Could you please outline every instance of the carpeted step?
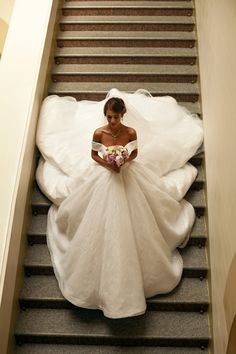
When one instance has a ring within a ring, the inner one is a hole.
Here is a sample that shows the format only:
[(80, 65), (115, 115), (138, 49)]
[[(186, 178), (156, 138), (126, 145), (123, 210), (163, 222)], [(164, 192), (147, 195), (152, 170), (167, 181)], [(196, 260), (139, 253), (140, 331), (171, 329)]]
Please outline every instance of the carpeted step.
[[(24, 262), (25, 274), (29, 276), (32, 275), (52, 275), (54, 274), (51, 260), (50, 256), (49, 251), (46, 244), (35, 244), (28, 248)], [(183, 276), (187, 277), (202, 278), (206, 276), (208, 269), (205, 248), (200, 248), (197, 246), (191, 245), (179, 250), (183, 258), (184, 266), (183, 272)]]
[[(28, 241), (30, 245), (37, 244), (45, 244), (46, 242), (46, 233), (47, 217), (46, 213), (41, 215), (36, 215), (38, 216), (33, 215), (32, 218), (31, 223), (28, 230)], [(206, 232), (205, 217), (203, 216), (201, 217), (197, 217), (195, 221), (195, 223), (191, 232), (190, 239), (188, 243), (189, 245), (193, 245), (197, 246), (202, 247), (205, 245), (206, 241)]]
[[(199, 152), (201, 153), (197, 154), (190, 159), (189, 162), (195, 166), (199, 166), (202, 165), (204, 158), (204, 152)], [(185, 105), (184, 103), (183, 105)]]
[(195, 312), (187, 312), (147, 311), (144, 315), (130, 318), (112, 320), (104, 317), (101, 311), (74, 308), (72, 309), (31, 309), (21, 312), (18, 324), (16, 328), (15, 335), (17, 342), (51, 343), (76, 344), (92, 344), (115, 345), (143, 345), (192, 346), (207, 346), (209, 336), (208, 319), (206, 314), (202, 314)]
[(193, 8), (192, 3), (180, 2), (175, 2), (163, 1), (159, 2), (149, 1), (138, 1), (131, 3), (128, 1), (104, 1), (89, 1), (85, 2), (81, 1), (75, 1), (71, 2), (65, 2), (62, 7), (62, 12), (63, 16), (93, 16), (97, 15), (106, 16), (193, 16)]
[[(204, 171), (202, 166), (196, 166), (198, 171), (198, 174), (195, 180), (190, 188), (190, 190), (197, 190), (195, 189), (199, 190), (203, 188), (205, 181), (205, 176)], [(194, 112), (196, 111), (191, 111)], [(187, 106), (186, 108), (188, 108)]]
[(110, 89), (115, 87), (119, 90), (129, 92), (134, 92), (141, 88), (148, 90), (153, 96), (163, 96), (168, 95), (172, 96), (179, 101), (186, 102), (197, 102), (199, 97), (199, 87), (197, 83), (193, 84), (189, 83), (163, 83), (123, 82), (115, 82), (117, 83), (109, 82), (73, 82), (67, 83), (62, 82), (58, 83), (52, 83), (49, 88), (49, 94), (55, 94), (60, 96), (69, 95), (74, 97), (79, 100), (100, 100), (106, 97), (107, 93)]
[(197, 71), (196, 66), (178, 65), (142, 65), (132, 64), (134, 65), (119, 64), (115, 65), (111, 64), (103, 65), (105, 64), (86, 64), (82, 65), (74, 64), (63, 64), (59, 66), (55, 65), (52, 70), (52, 78), (53, 82), (127, 82), (152, 82), (157, 83), (161, 82), (188, 83), (197, 83)]
[[(149, 310), (164, 311), (198, 311), (203, 312), (207, 311), (209, 303), (208, 294), (207, 281), (194, 278), (183, 278), (177, 288), (172, 291), (170, 294), (158, 295), (147, 300), (147, 305)], [(56, 278), (52, 276), (36, 275), (30, 277), (26, 277), (24, 281), (24, 285), (19, 299), (21, 308), (23, 309), (32, 308), (71, 308), (75, 306), (66, 300), (61, 293)]]
[(57, 41), (58, 47), (110, 47), (108, 48), (116, 47), (149, 47), (153, 48), (157, 47), (192, 48), (195, 46), (195, 36), (193, 32), (181, 32), (177, 31), (171, 32), (172, 31), (164, 32), (160, 31), (156, 32), (150, 31), (146, 32), (140, 31), (104, 31), (95, 30), (97, 31), (92, 31), (87, 28), (83, 31), (71, 31), (59, 32), (57, 36)]
[(201, 348), (170, 347), (144, 346), (137, 347), (123, 346), (98, 346), (76, 345), (40, 344), (25, 344), (17, 348), (15, 354), (72, 354), (204, 354), (208, 353), (207, 349)]
[[(34, 214), (43, 214), (47, 213), (48, 210), (51, 204), (51, 203), (42, 193), (37, 186), (36, 184), (33, 191), (32, 200), (32, 209)], [(194, 207), (196, 211), (196, 213), (200, 216), (204, 214), (204, 210), (206, 206), (205, 196), (203, 190), (191, 190), (186, 193), (185, 199), (189, 201)]]
[(60, 27), (61, 31), (145, 31), (178, 31), (189, 32), (193, 31), (194, 27), (194, 21), (192, 17), (188, 16), (80, 16), (64, 16), (60, 21)]
[(135, 0), (134, 2), (125, 0), (85, 0), (81, 1), (77, 0), (65, 0), (62, 6), (62, 8), (67, 8), (80, 6), (84, 7), (95, 6), (101, 7), (99, 6), (108, 6), (106, 7), (115, 6), (113, 7), (119, 6), (138, 7), (142, 6), (147, 7), (167, 7), (188, 8), (193, 9), (193, 5), (192, 0), (188, 0), (187, 2), (184, 0)]
[(199, 217), (203, 215), (204, 215), (205, 210), (206, 206), (205, 194), (203, 190), (198, 191), (190, 190), (189, 190), (185, 196), (184, 198), (188, 201), (194, 206), (197, 216)]
[(93, 47), (89, 48), (85, 47), (64, 47), (58, 49), (55, 54), (55, 61), (56, 65), (63, 64), (130, 64), (135, 65), (139, 64), (152, 65), (156, 64), (175, 65), (196, 65), (196, 48), (149, 48), (148, 50), (145, 48), (132, 48), (128, 47), (124, 48), (114, 47), (109, 48), (105, 47)]

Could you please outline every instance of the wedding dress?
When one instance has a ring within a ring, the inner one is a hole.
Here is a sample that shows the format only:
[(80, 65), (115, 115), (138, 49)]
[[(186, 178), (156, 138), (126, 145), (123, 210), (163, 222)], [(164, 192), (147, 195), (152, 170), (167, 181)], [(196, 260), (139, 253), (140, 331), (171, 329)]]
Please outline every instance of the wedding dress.
[[(76, 306), (93, 309), (101, 309), (106, 317), (119, 318), (138, 315), (146, 311), (146, 299), (157, 294), (170, 292), (179, 282), (181, 278), (183, 263), (177, 248), (187, 242), (195, 217), (194, 209), (183, 197), (196, 177), (197, 169), (187, 162), (202, 144), (203, 132), (201, 120), (190, 113), (169, 96), (154, 98), (147, 91), (139, 90), (133, 94), (122, 92), (112, 88), (105, 100), (99, 102), (87, 101), (77, 101), (71, 97), (48, 96), (43, 102), (37, 132), (37, 143), (42, 155), (36, 173), (37, 181), (42, 191), (53, 203), (48, 213), (47, 240), (55, 273), (63, 296)], [(122, 97), (127, 109), (123, 123), (134, 128), (137, 132), (137, 141), (127, 144), (127, 148), (130, 154), (138, 145), (138, 154), (137, 158), (121, 167), (120, 173), (116, 173), (101, 166), (91, 158), (91, 147), (102, 155), (105, 148), (101, 143), (91, 145), (94, 130), (106, 123), (103, 113), (104, 104), (109, 97)]]

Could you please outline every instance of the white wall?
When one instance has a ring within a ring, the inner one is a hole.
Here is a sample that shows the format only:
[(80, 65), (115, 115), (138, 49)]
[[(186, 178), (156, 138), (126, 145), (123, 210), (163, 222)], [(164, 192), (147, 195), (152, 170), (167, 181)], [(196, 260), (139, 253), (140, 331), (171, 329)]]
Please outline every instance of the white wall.
[(200, 64), (201, 88), (205, 134), (207, 189), (209, 221), (209, 242), (211, 269), (211, 280), (212, 302), (214, 346), (215, 354), (222, 354), (226, 353), (229, 330), (236, 312), (236, 300), (232, 300), (232, 293), (236, 287), (232, 282), (228, 286), (229, 290), (225, 293), (226, 285), (232, 260), (236, 252), (236, 222), (236, 123), (236, 42), (235, 38), (236, 32), (236, 0), (195, 0), (196, 7)]
[(14, 6), (15, 0), (0, 0), (0, 16), (5, 22), (9, 24), (12, 12)]
[(8, 29), (12, 12), (14, 6), (15, 0), (0, 0), (0, 55), (1, 55), (3, 50), (4, 44)]
[(24, 239), (24, 228), (26, 223), (27, 197), (34, 159), (35, 139), (35, 133), (39, 109), (43, 98), (46, 76), (56, 15), (59, 1), (53, 0), (34, 1), (30, 0), (15, 0), (15, 3), (0, 65), (0, 162), (1, 169), (0, 180), (0, 301), (0, 354), (7, 353), (8, 337), (10, 332), (12, 306), (18, 302), (14, 299), (15, 285), (17, 280), (18, 260)]

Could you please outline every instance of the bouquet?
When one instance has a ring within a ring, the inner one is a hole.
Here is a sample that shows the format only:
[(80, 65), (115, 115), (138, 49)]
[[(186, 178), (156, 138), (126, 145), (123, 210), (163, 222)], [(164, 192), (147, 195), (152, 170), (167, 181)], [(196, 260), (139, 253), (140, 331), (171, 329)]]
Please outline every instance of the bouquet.
[(115, 146), (111, 146), (107, 147), (106, 152), (104, 157), (106, 161), (110, 164), (115, 164), (119, 167), (122, 166), (129, 157), (128, 150), (124, 147), (121, 145), (113, 145)]

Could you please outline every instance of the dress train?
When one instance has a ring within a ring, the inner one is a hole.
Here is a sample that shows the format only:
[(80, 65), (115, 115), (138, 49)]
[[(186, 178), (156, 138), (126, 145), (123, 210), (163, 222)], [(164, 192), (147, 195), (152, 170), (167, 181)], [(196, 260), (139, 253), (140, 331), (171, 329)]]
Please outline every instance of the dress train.
[(122, 166), (119, 174), (106, 169), (91, 159), (91, 143), (93, 131), (105, 123), (102, 111), (106, 99), (100, 102), (77, 101), (71, 97), (48, 96), (44, 101), (38, 126), (37, 143), (42, 155), (36, 175), (39, 186), (53, 202), (48, 214), (47, 241), (54, 269), (62, 294), (71, 302), (77, 306), (94, 309), (101, 309), (106, 317), (119, 318), (138, 315), (146, 311), (146, 298), (171, 291), (180, 281), (183, 267), (183, 261), (176, 247), (186, 244), (195, 218), (194, 208), (183, 197), (197, 175), (197, 169), (187, 162), (202, 144), (203, 134), (201, 121), (182, 107), (171, 97), (152, 98), (149, 93), (141, 90), (131, 95), (112, 88), (107, 97), (115, 96), (123, 98), (127, 108), (127, 113), (124, 117), (124, 124), (135, 128), (138, 134), (138, 157)]

